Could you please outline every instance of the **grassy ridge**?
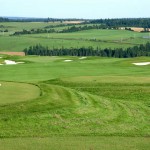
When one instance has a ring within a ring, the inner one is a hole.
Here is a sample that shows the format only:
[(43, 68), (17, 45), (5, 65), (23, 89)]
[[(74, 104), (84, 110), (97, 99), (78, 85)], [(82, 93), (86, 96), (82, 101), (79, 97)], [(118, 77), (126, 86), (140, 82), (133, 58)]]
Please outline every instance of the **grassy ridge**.
[[(44, 95), (36, 100), (6, 106), (1, 108), (0, 112), (1, 116), (1, 126), (3, 129), (0, 133), (1, 137), (26, 137), (32, 136), (41, 137), (55, 135), (109, 135), (132, 136), (149, 136), (148, 119), (149, 110), (148, 106), (150, 101), (143, 100), (143, 96), (146, 100), (150, 95), (148, 91), (149, 87), (142, 84), (140, 89), (135, 88), (127, 89), (130, 84), (124, 89), (124, 85), (117, 85), (120, 89), (122, 91), (128, 89), (128, 90), (125, 95), (123, 91), (122, 95), (118, 92), (114, 93), (115, 90), (118, 91), (116, 87), (113, 85), (114, 90), (110, 90), (112, 89), (108, 85), (107, 90), (102, 90), (95, 94), (95, 90), (93, 93), (93, 88), (88, 88), (88, 90), (81, 90), (80, 86), (78, 83), (79, 88), (73, 89), (69, 87), (66, 88), (63, 86), (54, 85), (54, 82), (49, 81), (49, 82), (39, 84), (44, 94)], [(146, 89), (146, 94), (145, 91), (141, 91), (142, 87)], [(113, 93), (117, 97), (112, 97)], [(138, 96), (140, 100), (135, 100)], [(130, 95), (133, 91), (135, 94)], [(90, 86), (85, 84), (86, 87)], [(57, 84), (60, 82), (58, 80)], [(137, 92), (136, 94), (135, 89)]]

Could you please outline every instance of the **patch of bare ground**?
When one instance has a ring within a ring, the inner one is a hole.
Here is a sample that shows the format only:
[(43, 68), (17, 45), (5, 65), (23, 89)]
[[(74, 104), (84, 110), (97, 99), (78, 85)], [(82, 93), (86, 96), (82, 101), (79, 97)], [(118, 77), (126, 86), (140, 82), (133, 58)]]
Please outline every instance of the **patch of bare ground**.
[(69, 24), (80, 24), (84, 22), (85, 21), (65, 21), (62, 23)]
[(136, 32), (139, 32), (144, 31), (144, 28), (133, 27), (130, 29)]
[(14, 56), (25, 56), (25, 53), (23, 52), (0, 52), (0, 54), (4, 54)]
[[(144, 28), (138, 27), (128, 27), (126, 28), (132, 28), (130, 29), (136, 32), (139, 32), (144, 31)], [(125, 27), (122, 27), (119, 29), (124, 30), (125, 30)], [(150, 29), (149, 30), (150, 32)]]

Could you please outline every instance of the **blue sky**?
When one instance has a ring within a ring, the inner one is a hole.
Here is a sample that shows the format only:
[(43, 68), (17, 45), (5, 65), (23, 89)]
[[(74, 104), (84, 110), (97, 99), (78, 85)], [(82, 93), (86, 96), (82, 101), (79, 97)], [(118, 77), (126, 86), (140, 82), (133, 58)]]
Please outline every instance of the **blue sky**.
[(8, 16), (29, 17), (37, 17), (64, 18), (87, 18), (91, 19), (102, 18), (121, 18), (146, 17), (150, 17), (150, 0), (0, 0), (0, 16)]

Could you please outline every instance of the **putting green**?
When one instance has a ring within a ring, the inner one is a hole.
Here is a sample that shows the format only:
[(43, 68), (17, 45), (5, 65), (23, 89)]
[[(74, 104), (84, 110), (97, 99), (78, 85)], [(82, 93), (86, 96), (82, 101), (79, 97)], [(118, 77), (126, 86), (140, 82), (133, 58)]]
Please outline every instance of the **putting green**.
[(3, 105), (12, 103), (21, 102), (34, 99), (40, 96), (40, 90), (37, 86), (30, 84), (24, 83), (8, 82), (1, 82), (0, 80), (0, 105)]

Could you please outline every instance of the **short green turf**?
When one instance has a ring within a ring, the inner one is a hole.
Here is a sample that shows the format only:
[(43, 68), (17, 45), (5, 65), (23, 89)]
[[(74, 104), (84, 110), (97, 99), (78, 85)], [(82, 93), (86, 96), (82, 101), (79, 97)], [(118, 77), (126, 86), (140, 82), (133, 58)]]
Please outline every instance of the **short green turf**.
[[(29, 137), (31, 136), (42, 137), (54, 135), (87, 135), (85, 136), (93, 135), (108, 136), (112, 135), (127, 136), (149, 136), (148, 117), (149, 112), (150, 82), (149, 74), (150, 74), (149, 66), (136, 66), (131, 63), (136, 62), (140, 62), (149, 61), (149, 57), (132, 58), (128, 59), (110, 58), (88, 57), (82, 60), (77, 57), (49, 57), (30, 56), (26, 57), (9, 57), (10, 60), (23, 61), (26, 63), (22, 64), (8, 66), (6, 65), (0, 66), (0, 72), (1, 81), (13, 81), (12, 83), (17, 85), (19, 84), (13, 82), (28, 82), (36, 84), (40, 87), (42, 95), (38, 98), (23, 102), (6, 105), (0, 109), (1, 118), (1, 127), (4, 129), (0, 131), (1, 137)], [(34, 93), (33, 90), (30, 90), (30, 85), (24, 83), (19, 86), (25, 86), (26, 84), (28, 90)], [(69, 59), (74, 60), (70, 62), (63, 61)], [(7, 93), (7, 86), (5, 90)], [(20, 96), (24, 96), (21, 93)], [(18, 91), (22, 89), (19, 88)]]
[(1, 82), (0, 80), (0, 94), (1, 96), (0, 101), (0, 105), (4, 105), (13, 103), (26, 101), (29, 100), (35, 99), (40, 96), (40, 90), (37, 86), (30, 84), (22, 83), (6, 82)]
[(66, 150), (128, 150), (149, 150), (149, 138), (143, 137), (134, 137), (136, 138), (130, 137), (107, 137), (103, 136), (101, 137), (93, 136), (95, 137), (88, 136), (90, 137), (84, 137), (80, 136), (78, 137), (56, 137), (36, 138), (16, 138), (10, 139), (12, 138), (6, 139), (4, 139), (0, 140), (1, 150), (42, 150), (59, 150), (57, 149)]

